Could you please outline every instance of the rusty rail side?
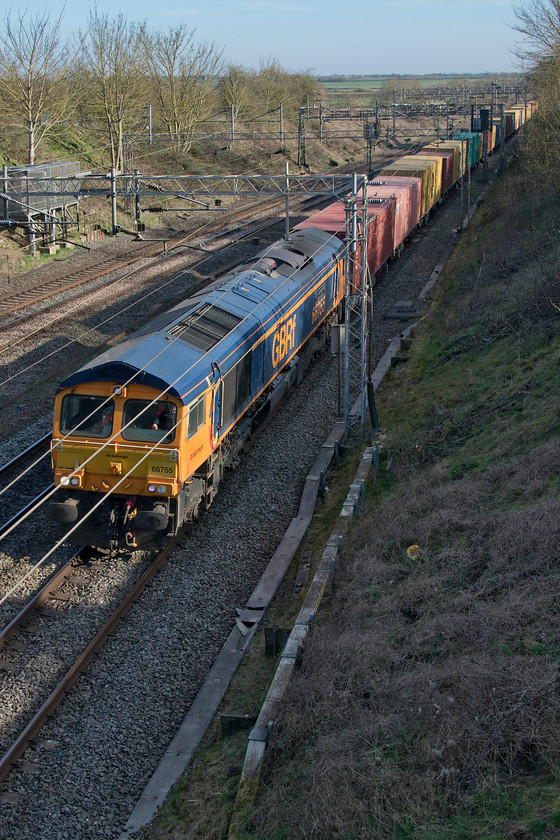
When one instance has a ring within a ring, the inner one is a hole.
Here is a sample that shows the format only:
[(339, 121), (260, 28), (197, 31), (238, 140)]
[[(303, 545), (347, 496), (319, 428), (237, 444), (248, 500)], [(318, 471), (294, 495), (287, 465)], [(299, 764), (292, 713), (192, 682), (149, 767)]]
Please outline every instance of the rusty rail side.
[(30, 741), (40, 730), (46, 720), (58, 706), (90, 662), (96, 652), (101, 649), (106, 640), (142, 593), (148, 584), (163, 565), (176, 543), (176, 539), (170, 542), (163, 550), (156, 555), (149, 566), (108, 620), (85, 649), (21, 733), (0, 760), (0, 781), (4, 780), (14, 765), (24, 752)]

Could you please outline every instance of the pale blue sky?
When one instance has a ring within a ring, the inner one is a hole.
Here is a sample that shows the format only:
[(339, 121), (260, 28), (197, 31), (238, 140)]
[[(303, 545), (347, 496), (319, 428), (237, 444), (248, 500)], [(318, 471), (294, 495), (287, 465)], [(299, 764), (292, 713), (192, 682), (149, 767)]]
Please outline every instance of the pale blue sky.
[[(511, 0), (116, 0), (97, 0), (97, 8), (112, 15), (122, 12), (129, 20), (146, 20), (151, 29), (165, 29), (170, 25), (185, 24), (196, 31), (196, 40), (220, 47), (227, 63), (257, 68), (260, 62), (273, 58), (289, 71), (308, 70), (317, 75), (337, 74), (370, 74), (452, 72), (460, 73), (513, 71), (522, 69), (514, 54), (521, 37), (510, 27), (515, 21)], [(47, 7), (55, 14), (65, 5), (65, 29), (86, 28), (88, 9), (94, 5), (84, 0), (51, 0)], [(13, 10), (43, 11), (45, 0), (0, 0)]]

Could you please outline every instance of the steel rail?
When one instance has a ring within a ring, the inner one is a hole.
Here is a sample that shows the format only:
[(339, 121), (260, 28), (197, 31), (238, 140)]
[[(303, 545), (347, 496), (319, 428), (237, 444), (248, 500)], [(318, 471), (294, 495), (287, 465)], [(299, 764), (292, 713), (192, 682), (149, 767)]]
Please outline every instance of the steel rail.
[(42, 605), (60, 588), (61, 584), (69, 578), (71, 573), (70, 567), (76, 568), (75, 561), (78, 559), (83, 548), (80, 548), (65, 564), (50, 577), (44, 585), (26, 605), (22, 609), (0, 632), (0, 649), (13, 634), (31, 615), (36, 609)]
[[(64, 304), (106, 288), (120, 281), (123, 277), (119, 276), (96, 284), (80, 291), (60, 301), (56, 301), (4, 323), (0, 323), (0, 332), (4, 331)], [(134, 273), (151, 267), (157, 264), (163, 265), (166, 260), (170, 260), (190, 249), (196, 250), (195, 246), (187, 244), (189, 237), (181, 237), (172, 244), (168, 244), (164, 252), (155, 256), (152, 262), (146, 262), (128, 271), (125, 277), (128, 277)], [(251, 236), (277, 223), (276, 219), (263, 223), (257, 227), (252, 227), (246, 233), (216, 250), (200, 248), (206, 256), (216, 256), (219, 252), (242, 240), (244, 236)], [(244, 223), (204, 238), (203, 242), (212, 242), (231, 235), (259, 222), (259, 218), (255, 217)], [(0, 317), (12, 311), (30, 306), (34, 303), (63, 291), (68, 288), (73, 288), (80, 283), (74, 283), (69, 286), (61, 287), (47, 295), (43, 295), (32, 300), (27, 301), (19, 307), (9, 310), (0, 311)], [(284, 203), (276, 201), (270, 203), (269, 210)], [(150, 255), (140, 253), (137, 258), (139, 262)], [(319, 202), (318, 198), (308, 201), (308, 207)], [(201, 261), (196, 261), (188, 268), (195, 269)], [(95, 279), (95, 274), (80, 282), (85, 283), (90, 279)], [(12, 345), (0, 345), (0, 352)], [(240, 218), (238, 213), (233, 219)], [(53, 325), (48, 323), (45, 328)], [(69, 313), (69, 318), (75, 313)], [(216, 226), (210, 230), (217, 230)], [(235, 262), (232, 267), (239, 263)], [(116, 264), (114, 268), (120, 267)]]
[[(167, 240), (144, 240), (145, 247), (140, 246), (138, 250), (111, 257), (88, 268), (84, 267), (54, 280), (47, 281), (37, 289), (37, 294), (33, 297), (27, 297), (28, 293), (24, 291), (5, 299), (0, 309), (0, 318), (71, 289), (125, 266), (151, 258), (162, 263), (171, 258), (192, 238), (200, 232), (172, 237)], [(61, 301), (57, 301), (34, 311), (0, 324), (0, 332), (13, 327), (62, 304), (96, 291), (119, 281), (122, 277), (103, 281), (87, 288)], [(220, 225), (216, 224), (208, 227), (208, 232), (218, 231), (214, 237), (208, 237), (203, 241), (209, 241), (223, 237), (258, 220), (257, 216), (224, 233), (220, 233)], [(230, 216), (232, 221), (249, 216), (255, 208), (254, 204), (249, 210), (237, 211)], [(270, 210), (283, 203), (276, 200), (268, 202)], [(147, 267), (148, 263), (132, 269), (129, 274)], [(69, 277), (79, 278), (80, 278), (66, 283)], [(262, 201), (257, 204), (262, 212)], [(163, 244), (163, 253), (158, 253)]]
[(25, 516), (33, 507), (50, 493), (55, 485), (52, 484), (45, 488), (31, 501), (22, 508), (7, 521), (0, 525), (0, 535), (7, 531), (12, 526)]
[[(0, 325), (0, 332), (30, 320), (35, 317), (62, 305), (94, 293), (117, 283), (124, 278), (121, 276), (102, 281), (65, 298), (61, 301), (56, 301), (31, 312), (18, 317)], [(129, 277), (133, 274), (158, 264), (163, 265), (166, 260), (170, 260), (186, 251), (194, 248), (181, 241), (168, 248), (165, 253), (155, 256), (152, 262), (146, 262), (128, 271), (124, 277)], [(237, 228), (230, 229), (225, 233), (216, 235), (206, 240), (207, 241), (229, 235), (234, 231), (245, 226), (241, 225)], [(262, 230), (272, 223), (268, 223), (256, 229), (252, 228), (246, 235), (251, 235)], [(219, 247), (215, 250), (202, 249), (207, 255), (216, 256), (220, 251)], [(18, 308), (23, 308), (44, 298), (37, 298)], [(241, 240), (237, 239), (223, 246), (223, 250)], [(6, 344), (0, 346), (0, 352), (12, 345)], [(195, 261), (189, 268), (195, 269), (199, 263)], [(44, 297), (52, 296), (58, 293), (54, 292)], [(72, 317), (75, 313), (71, 312), (67, 317)], [(50, 322), (45, 328), (52, 326)], [(64, 316), (59, 320), (65, 320)], [(58, 292), (63, 291), (61, 287)], [(139, 256), (139, 261), (143, 258)]]
[(26, 456), (39, 449), (52, 438), (52, 432), (49, 432), (30, 445), (9, 461), (0, 466), (0, 476), (13, 467)]
[[(35, 295), (30, 298), (28, 290), (16, 293), (5, 299), (0, 308), (0, 317), (7, 315), (72, 288), (130, 264), (140, 259), (152, 256), (155, 249), (151, 247), (143, 249), (144, 253), (132, 252), (108, 258), (88, 268), (78, 269), (61, 277), (50, 280), (39, 286)], [(12, 324), (2, 325), (3, 328)], [(74, 278), (68, 283), (69, 278)]]
[(44, 723), (62, 701), (94, 656), (102, 647), (106, 640), (143, 592), (148, 584), (159, 570), (177, 543), (176, 537), (161, 551), (155, 556), (147, 569), (119, 605), (51, 693), (0, 760), (0, 781), (5, 779), (32, 739), (40, 730)]
[[(19, 292), (4, 300), (0, 310), (0, 318), (94, 279), (126, 265), (152, 257), (163, 261), (171, 256), (171, 250), (180, 250), (181, 246), (199, 234), (198, 230), (185, 235), (180, 234), (167, 240), (143, 240), (144, 244), (137, 249), (107, 258), (94, 266), (77, 269), (57, 279), (47, 281), (36, 290), (37, 294), (32, 298), (28, 298), (25, 291)], [(259, 201), (239, 210), (223, 211), (230, 221), (247, 219), (246, 226), (257, 221), (264, 211), (270, 211), (277, 207), (285, 207), (284, 199), (271, 194), (266, 201)], [(1, 331), (26, 321), (53, 308), (58, 305), (95, 291), (121, 279), (105, 281), (60, 301), (51, 304), (7, 322), (0, 324)], [(323, 190), (322, 194), (308, 193), (300, 194), (298, 203), (310, 207), (329, 199), (332, 195), (326, 196)], [(225, 237), (229, 231), (242, 229), (243, 225), (239, 225), (225, 233), (221, 231), (224, 216), (219, 222), (210, 224), (206, 228), (206, 233), (218, 231), (213, 237), (206, 237), (201, 241), (206, 242)], [(351, 168), (346, 164), (338, 167), (339, 175), (313, 176), (316, 180), (327, 178), (348, 178)], [(163, 254), (157, 254), (154, 242), (163, 243)], [(79, 278), (74, 281), (67, 284), (68, 277)], [(0, 350), (6, 349), (4, 345)]]

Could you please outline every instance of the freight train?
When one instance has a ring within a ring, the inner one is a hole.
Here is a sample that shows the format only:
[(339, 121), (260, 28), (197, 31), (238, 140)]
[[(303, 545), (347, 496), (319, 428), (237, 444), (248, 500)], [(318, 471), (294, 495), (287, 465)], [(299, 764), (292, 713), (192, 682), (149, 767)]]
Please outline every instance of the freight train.
[[(112, 548), (152, 544), (154, 537), (169, 537), (211, 504), (225, 470), (235, 465), (245, 442), (291, 386), (298, 382), (314, 354), (325, 344), (332, 319), (342, 316), (346, 281), (345, 204), (339, 200), (296, 226), (289, 239), (280, 240), (255, 255), (252, 259), (148, 324), (145, 328), (76, 371), (60, 384), (55, 400), (52, 446), (54, 481), (59, 490), (46, 510), (72, 542)], [(399, 253), (407, 237), (427, 219), (433, 207), (457, 185), (468, 167), (477, 165), (482, 155), (479, 133), (461, 132), (458, 136), (425, 146), (417, 155), (407, 155), (381, 171), (367, 187), (367, 264), (372, 277)], [(349, 290), (357, 292), (361, 284), (361, 254), (355, 251), (349, 262)]]
[(249, 435), (301, 376), (310, 359), (326, 339), (328, 317), (338, 309), (344, 296), (344, 243), (321, 231), (309, 228), (263, 250), (249, 262), (151, 322), (137, 334), (87, 364), (62, 382), (55, 399), (52, 451), (55, 484), (62, 487), (46, 512), (67, 531), (70, 541), (108, 547), (138, 547), (156, 535), (175, 535), (181, 525), (211, 504), (225, 469), (233, 465)]

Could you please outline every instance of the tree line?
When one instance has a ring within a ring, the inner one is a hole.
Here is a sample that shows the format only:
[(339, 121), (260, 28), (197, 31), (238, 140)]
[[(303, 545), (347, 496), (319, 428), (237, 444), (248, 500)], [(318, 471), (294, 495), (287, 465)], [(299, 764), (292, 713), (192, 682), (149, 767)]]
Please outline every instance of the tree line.
[(170, 27), (165, 31), (151, 31), (145, 23), (130, 21), (122, 14), (113, 17), (90, 10), (87, 29), (65, 39), (62, 31), (63, 15), (54, 18), (51, 14), (6, 13), (0, 33), (0, 127), (5, 148), (13, 137), (25, 137), (28, 164), (35, 164), (40, 145), (62, 125), (74, 124), (102, 138), (112, 166), (123, 168), (123, 139), (127, 133), (146, 132), (146, 106), (151, 105), (152, 130), (176, 139), (182, 150), (189, 150), (188, 136), (200, 122), (223, 111), (233, 113), (236, 120), (248, 121), (282, 105), (286, 120), (296, 119), (298, 110), (317, 87), (317, 81), (307, 73), (289, 74), (273, 58), (262, 63), (258, 71), (225, 64), (219, 46), (198, 42), (195, 31), (184, 24)]

